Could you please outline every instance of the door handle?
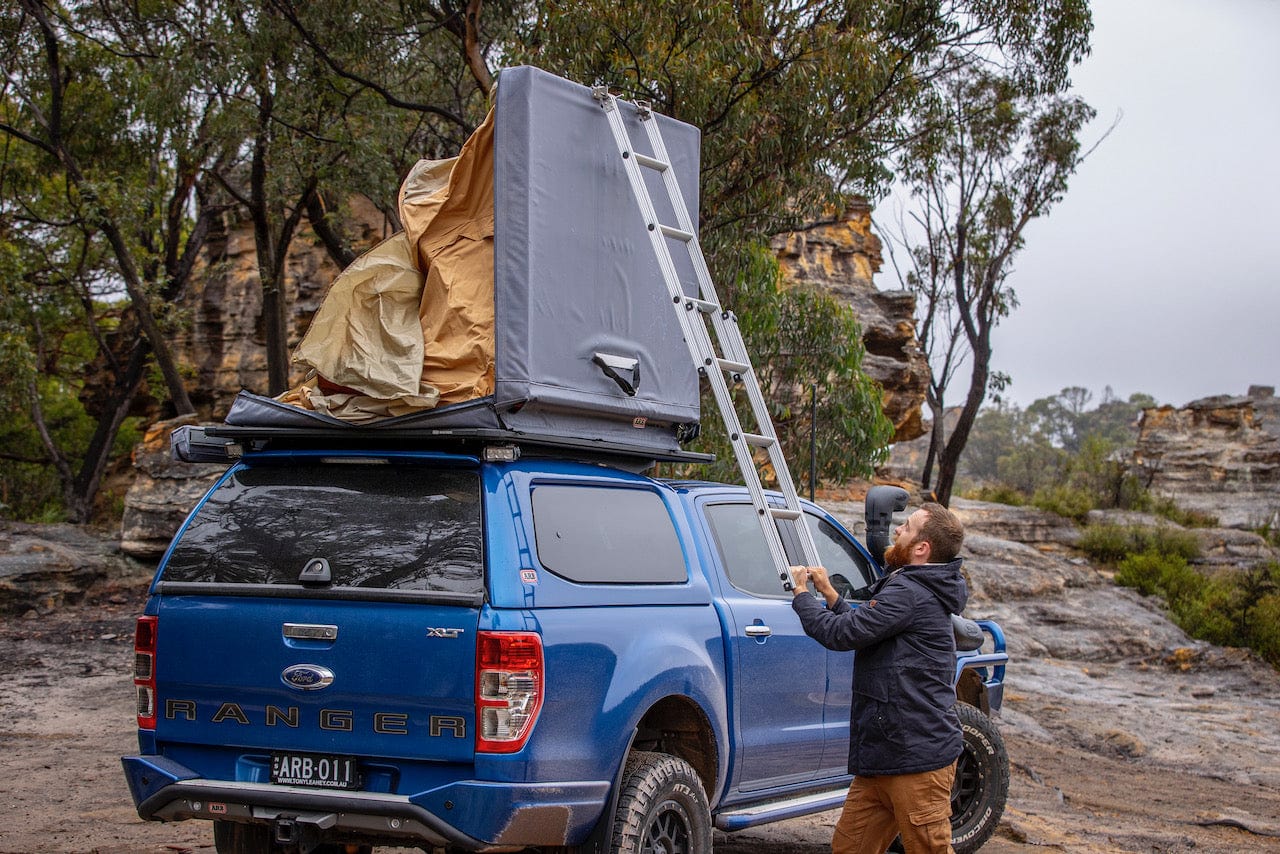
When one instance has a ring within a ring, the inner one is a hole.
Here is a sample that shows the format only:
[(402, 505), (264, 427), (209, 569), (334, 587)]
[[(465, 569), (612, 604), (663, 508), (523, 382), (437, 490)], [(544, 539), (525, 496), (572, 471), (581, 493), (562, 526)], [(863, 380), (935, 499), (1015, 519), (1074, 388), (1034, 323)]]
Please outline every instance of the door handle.
[(771, 628), (765, 625), (754, 624), (746, 626), (744, 631), (747, 637), (767, 637), (771, 635)]

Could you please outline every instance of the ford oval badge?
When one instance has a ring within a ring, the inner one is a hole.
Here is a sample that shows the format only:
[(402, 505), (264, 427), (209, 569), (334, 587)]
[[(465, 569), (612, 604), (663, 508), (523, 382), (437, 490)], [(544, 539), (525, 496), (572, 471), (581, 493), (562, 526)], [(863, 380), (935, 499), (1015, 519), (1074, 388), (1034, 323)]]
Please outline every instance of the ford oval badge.
[(290, 687), (306, 691), (323, 689), (329, 686), (334, 680), (334, 673), (327, 668), (318, 665), (306, 664), (297, 664), (286, 668), (281, 675), (282, 681)]

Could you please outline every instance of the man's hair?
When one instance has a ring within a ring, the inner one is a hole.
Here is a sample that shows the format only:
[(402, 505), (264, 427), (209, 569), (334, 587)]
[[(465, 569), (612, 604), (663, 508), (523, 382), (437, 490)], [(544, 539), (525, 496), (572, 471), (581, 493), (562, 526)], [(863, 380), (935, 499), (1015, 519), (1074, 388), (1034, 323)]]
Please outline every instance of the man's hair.
[(920, 530), (920, 538), (929, 543), (931, 548), (929, 561), (937, 563), (945, 563), (955, 559), (963, 542), (964, 531), (959, 519), (950, 511), (938, 503), (928, 502), (921, 505), (920, 509), (926, 512), (926, 519)]

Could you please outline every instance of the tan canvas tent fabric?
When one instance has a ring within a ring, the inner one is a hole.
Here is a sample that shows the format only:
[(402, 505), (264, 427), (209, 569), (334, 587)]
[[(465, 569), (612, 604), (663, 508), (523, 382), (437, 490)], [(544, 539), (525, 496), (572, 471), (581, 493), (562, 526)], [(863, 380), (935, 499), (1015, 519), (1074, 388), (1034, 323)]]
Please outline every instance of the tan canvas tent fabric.
[(441, 404), (457, 403), (494, 393), (494, 232), (493, 159), (494, 113), (491, 109), (484, 123), (470, 137), (450, 170), (446, 186), (431, 193), (418, 186), (419, 173), (431, 171), (421, 163), (411, 171), (400, 192), (400, 215), (410, 241), (416, 248), (419, 268), (427, 272), (419, 314), (425, 346), (422, 379), (439, 390)]
[(292, 359), (312, 369), (312, 375), (303, 385), (281, 396), (282, 400), (354, 422), (403, 414), (437, 405), (439, 392), (420, 378), (424, 347), (417, 315), (424, 281), (406, 236), (401, 231), (358, 258), (335, 279)]
[(294, 352), (292, 360), (313, 370), (307, 381), (278, 399), (357, 424), (493, 394), (494, 381), (493, 216), (493, 112), (456, 157), (445, 160), (421, 160), (411, 169), (400, 190), (400, 212), (405, 228), (358, 258), (334, 280), (306, 334)]

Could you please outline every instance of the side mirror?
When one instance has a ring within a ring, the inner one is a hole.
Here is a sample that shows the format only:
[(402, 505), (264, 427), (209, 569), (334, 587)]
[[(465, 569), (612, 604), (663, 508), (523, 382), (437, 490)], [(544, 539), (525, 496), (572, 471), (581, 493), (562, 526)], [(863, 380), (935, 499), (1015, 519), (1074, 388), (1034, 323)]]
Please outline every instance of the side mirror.
[(887, 485), (879, 485), (869, 488), (865, 501), (866, 546), (878, 563), (883, 564), (885, 551), (890, 544), (893, 513), (904, 510), (907, 505), (909, 496), (906, 490), (900, 487)]

